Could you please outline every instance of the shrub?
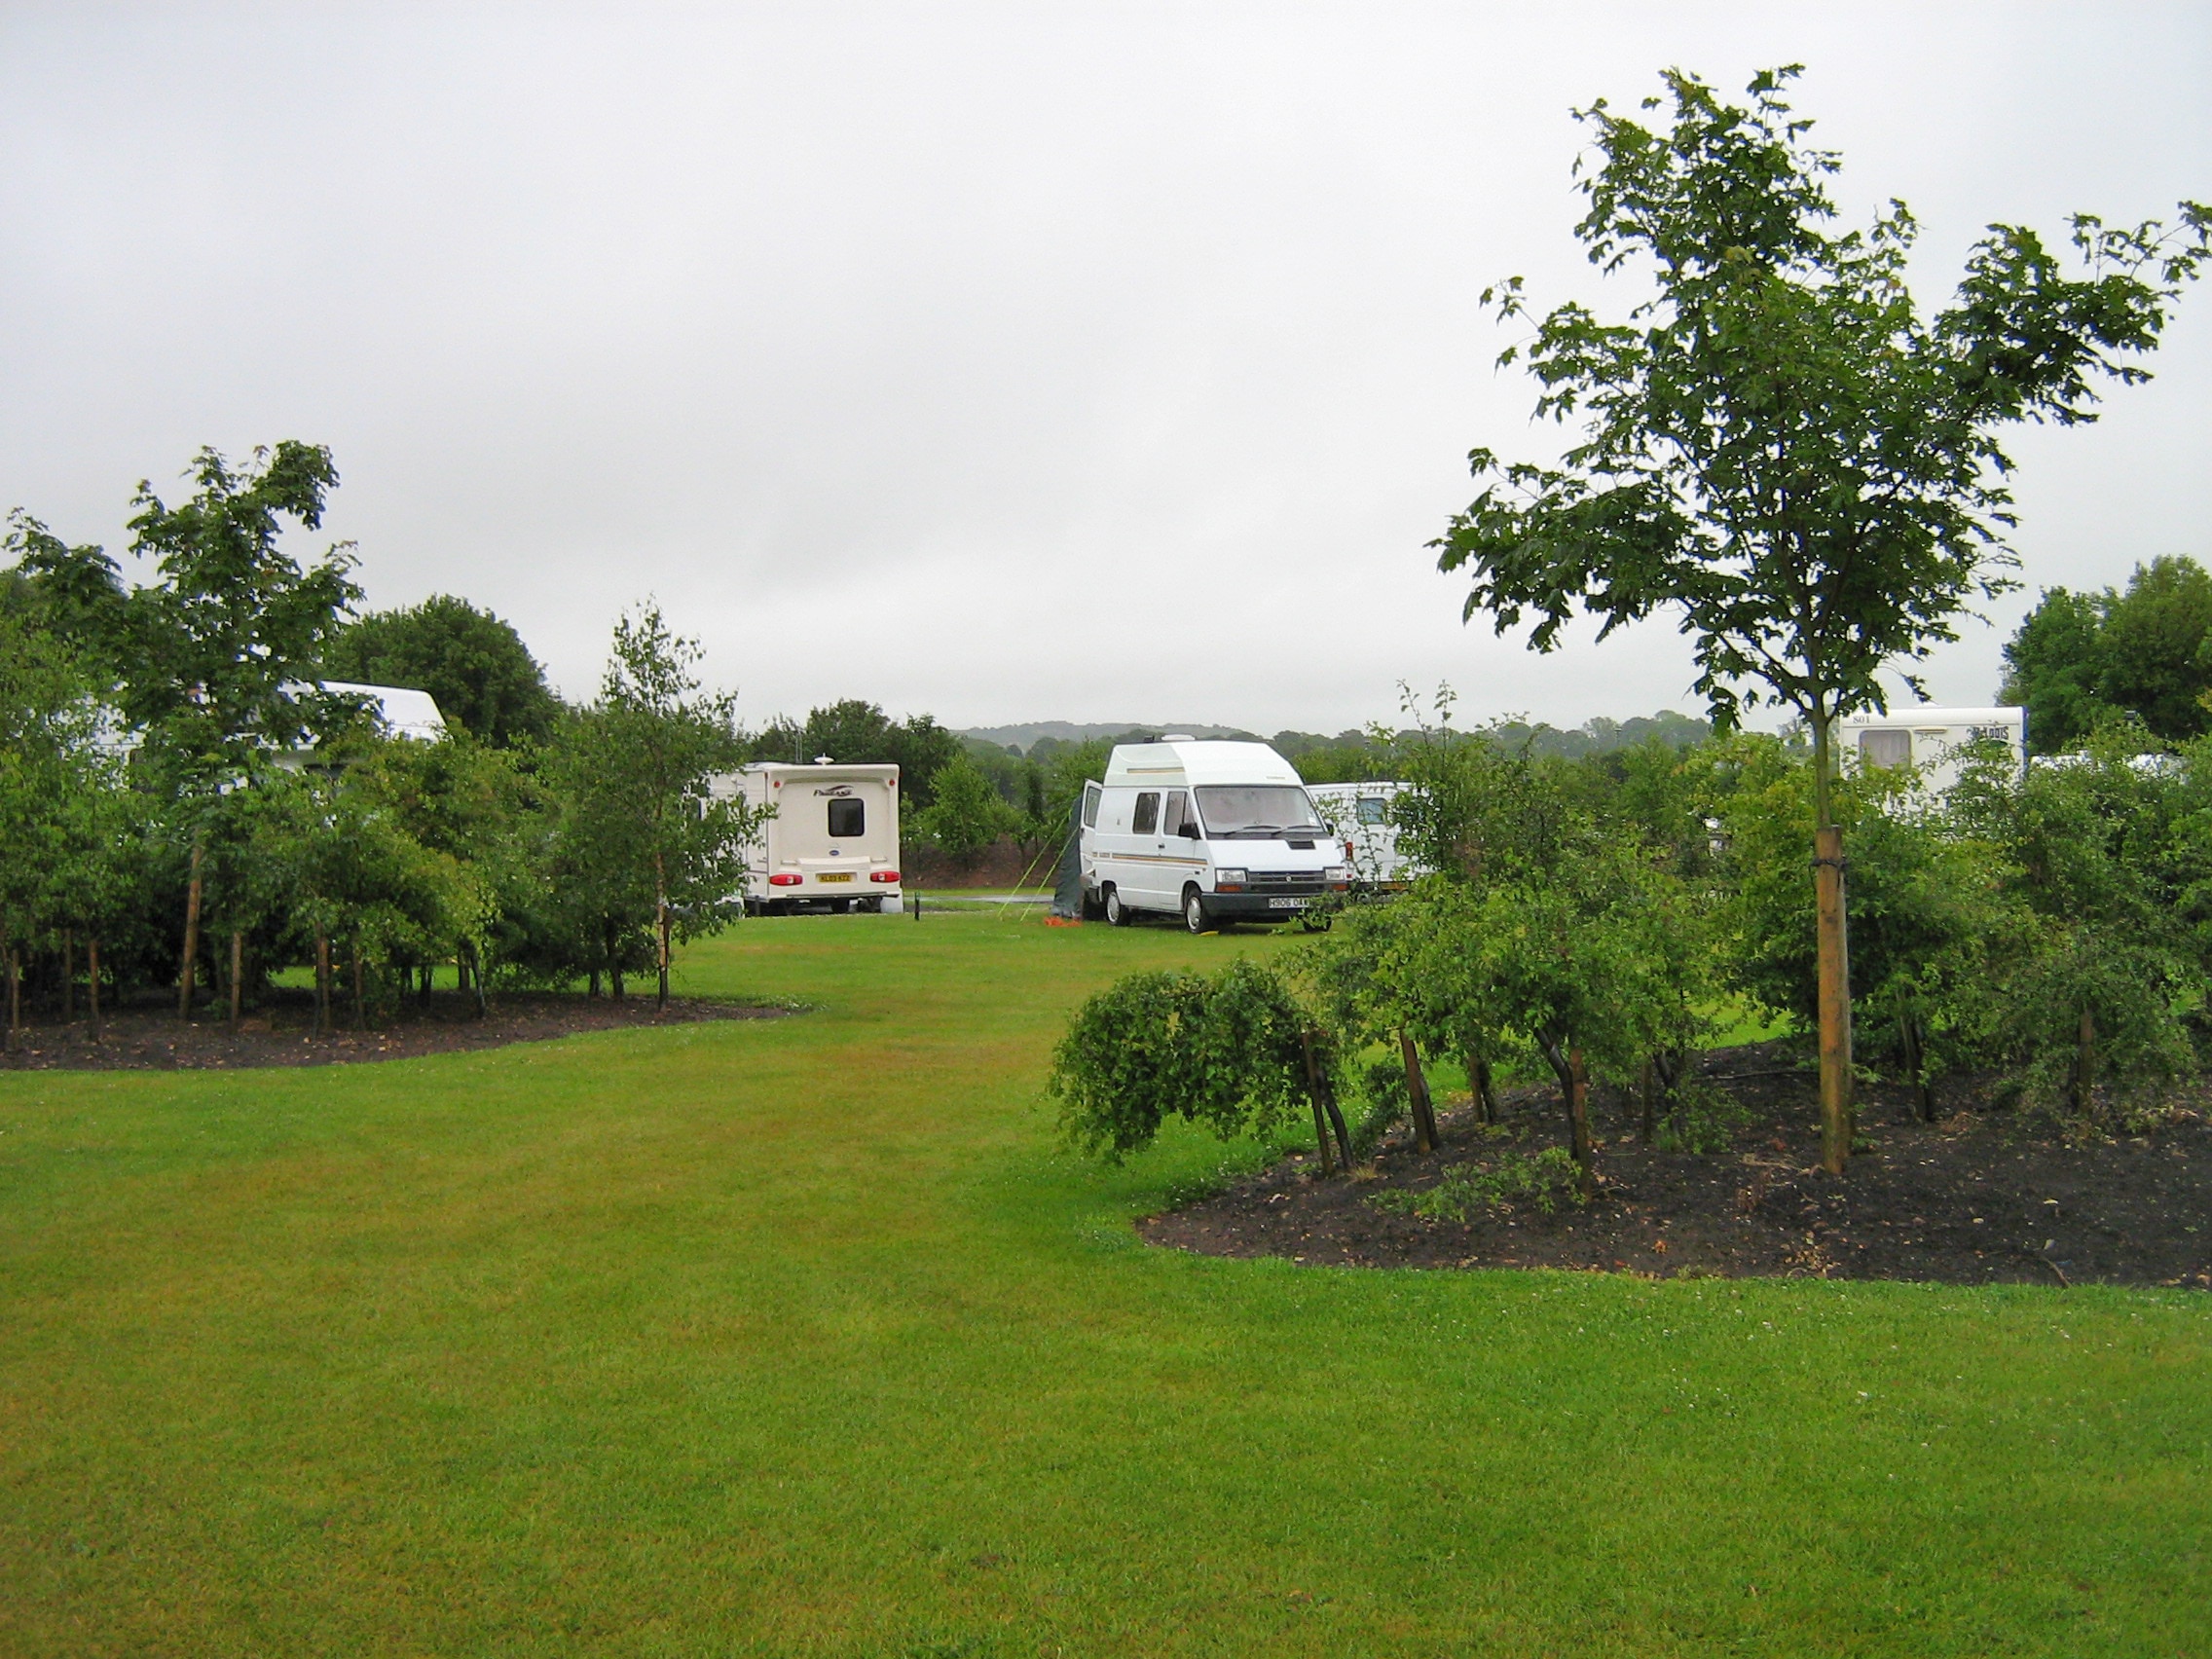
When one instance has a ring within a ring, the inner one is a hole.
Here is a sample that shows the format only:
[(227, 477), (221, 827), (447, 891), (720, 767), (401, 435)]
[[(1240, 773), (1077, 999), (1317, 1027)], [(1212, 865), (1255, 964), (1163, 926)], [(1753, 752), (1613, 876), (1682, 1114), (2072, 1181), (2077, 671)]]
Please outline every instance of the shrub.
[(1307, 1016), (1277, 974), (1252, 961), (1237, 961), (1214, 977), (1164, 972), (1131, 975), (1090, 998), (1077, 1013), (1054, 1054), (1047, 1091), (1061, 1101), (1060, 1125), (1068, 1141), (1081, 1151), (1115, 1162), (1152, 1143), (1167, 1114), (1205, 1124), (1222, 1139), (1273, 1133), (1291, 1123), (1306, 1098), (1303, 1037)]
[(1368, 1201), (1386, 1212), (1465, 1222), (1484, 1209), (1505, 1210), (1524, 1200), (1544, 1214), (1554, 1213), (1562, 1197), (1578, 1206), (1586, 1202), (1576, 1164), (1567, 1149), (1554, 1145), (1530, 1156), (1506, 1152), (1492, 1165), (1460, 1166), (1446, 1173), (1435, 1186), (1420, 1192), (1394, 1191), (1378, 1195)]

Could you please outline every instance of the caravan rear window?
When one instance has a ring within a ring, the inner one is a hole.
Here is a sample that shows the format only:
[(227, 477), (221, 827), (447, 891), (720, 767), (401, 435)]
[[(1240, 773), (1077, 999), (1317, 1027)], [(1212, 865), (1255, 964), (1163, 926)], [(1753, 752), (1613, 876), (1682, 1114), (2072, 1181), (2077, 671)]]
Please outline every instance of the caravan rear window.
[(864, 835), (866, 823), (865, 801), (855, 798), (836, 798), (828, 802), (828, 824), (830, 835), (833, 838), (856, 838)]
[(1096, 828), (1102, 792), (1096, 784), (1086, 784), (1083, 803), (1082, 822), (1086, 828)]

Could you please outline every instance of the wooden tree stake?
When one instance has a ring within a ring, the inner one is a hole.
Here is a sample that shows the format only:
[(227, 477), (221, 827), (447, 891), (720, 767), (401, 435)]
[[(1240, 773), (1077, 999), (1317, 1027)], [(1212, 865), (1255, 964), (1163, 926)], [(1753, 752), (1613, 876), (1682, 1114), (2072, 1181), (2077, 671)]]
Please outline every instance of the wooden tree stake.
[(1852, 1044), (1843, 843), (1841, 829), (1832, 827), (1816, 830), (1816, 877), (1819, 1024), (1823, 1165), (1832, 1174), (1843, 1174), (1853, 1139)]
[(1416, 1136), (1416, 1151), (1424, 1156), (1437, 1150), (1438, 1140), (1431, 1097), (1417, 1047), (1408, 1033), (1401, 1027), (1398, 1038)]

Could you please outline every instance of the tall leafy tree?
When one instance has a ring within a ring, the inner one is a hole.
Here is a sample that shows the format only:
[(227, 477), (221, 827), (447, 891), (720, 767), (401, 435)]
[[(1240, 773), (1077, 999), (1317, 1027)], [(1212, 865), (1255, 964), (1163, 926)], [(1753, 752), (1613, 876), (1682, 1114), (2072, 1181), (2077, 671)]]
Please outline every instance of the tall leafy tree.
[[(2134, 358), (2155, 347), (2170, 306), (2206, 253), (2212, 212), (2185, 202), (2175, 233), (2156, 222), (2115, 230), (2084, 214), (2071, 221), (2078, 276), (2028, 227), (1997, 225), (1972, 248), (1954, 304), (1930, 317), (1917, 309), (1903, 278), (1917, 227), (1896, 201), (1865, 228), (1836, 233), (1826, 181), (1840, 166), (1783, 97), (1792, 67), (1757, 74), (1739, 107), (1688, 73), (1668, 73), (1672, 125), (1648, 126), (1599, 104), (1578, 113), (1597, 134), (1577, 237), (1606, 273), (1642, 263), (1653, 292), (1623, 323), (1606, 323), (1577, 302), (1554, 308), (1501, 361), (1525, 358), (1542, 387), (1537, 413), (1582, 428), (1558, 465), (1503, 464), (1486, 448), (1469, 457), (1483, 491), (1437, 542), (1442, 569), (1472, 572), (1465, 615), (1488, 610), (1501, 632), (1533, 617), (1532, 645), (1549, 650), (1577, 610), (1602, 618), (1602, 634), (1664, 611), (1680, 618), (1715, 722), (1732, 724), (1742, 705), (1772, 699), (1804, 719), (1816, 743), (1815, 894), (1820, 944), (1823, 1161), (1840, 1173), (1851, 1147), (1851, 1071), (1842, 841), (1831, 802), (1830, 724), (1843, 714), (1885, 705), (1880, 671), (1924, 657), (1976, 601), (2001, 589), (2011, 500), (2001, 433), (2024, 420), (2072, 424), (2095, 420), (2096, 383), (2148, 378)], [(1483, 297), (1506, 318), (1528, 314), (1518, 277)]]
[(134, 500), (132, 551), (155, 562), (159, 579), (128, 596), (120, 696), (127, 719), (143, 730), (146, 759), (174, 801), (178, 828), (193, 849), (179, 986), (179, 1012), (189, 1012), (199, 941), (203, 852), (225, 793), (266, 771), (276, 758), (358, 720), (359, 711), (314, 690), (317, 664), (358, 594), (350, 550), (339, 544), (305, 565), (282, 545), (287, 529), (318, 530), (337, 473), (328, 449), (287, 439), (238, 467), (213, 449), (203, 449), (189, 472), (197, 488), (173, 507), (142, 481)]
[(2062, 587), (2048, 589), (2006, 647), (2007, 677), (2000, 696), (2027, 708), (2029, 743), (2038, 755), (2075, 749), (2102, 723), (2121, 716), (2134, 717), (2153, 737), (2171, 746), (2187, 743), (2212, 728), (2212, 712), (2205, 700), (2212, 687), (2212, 574), (2187, 557), (2161, 557), (2137, 567), (2124, 593), (2075, 594)]
[(431, 693), (444, 717), (483, 741), (503, 748), (524, 740), (541, 742), (548, 738), (561, 705), (515, 628), (504, 620), (459, 598), (440, 594), (412, 607), (366, 614), (338, 633), (324, 658), (329, 679), (411, 687)]
[(908, 811), (926, 808), (934, 801), (937, 775), (962, 754), (962, 740), (928, 715), (914, 715), (902, 721), (893, 721), (878, 705), (856, 698), (811, 710), (803, 724), (779, 721), (766, 728), (754, 742), (752, 758), (802, 763), (824, 755), (843, 763), (894, 763), (900, 767), (902, 793)]

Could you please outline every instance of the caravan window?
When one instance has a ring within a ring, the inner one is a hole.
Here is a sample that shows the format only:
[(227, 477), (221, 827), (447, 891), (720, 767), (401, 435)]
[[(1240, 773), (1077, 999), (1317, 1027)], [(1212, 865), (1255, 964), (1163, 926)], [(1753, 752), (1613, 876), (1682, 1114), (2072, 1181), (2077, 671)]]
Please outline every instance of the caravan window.
[(1168, 793), (1165, 802), (1165, 809), (1161, 829), (1162, 833), (1169, 836), (1175, 836), (1181, 833), (1188, 815), (1188, 793), (1182, 791)]
[(1886, 767), (1909, 764), (1912, 758), (1912, 734), (1909, 730), (1888, 729), (1867, 729), (1860, 734), (1860, 749), (1862, 761), (1869, 766)]
[(1131, 832), (1137, 834), (1147, 834), (1155, 831), (1158, 820), (1161, 797), (1157, 792), (1145, 792), (1138, 794), (1135, 802)]
[(1087, 828), (1096, 828), (1102, 792), (1098, 785), (1086, 783), (1081, 823)]
[(1356, 802), (1356, 822), (1363, 826), (1380, 826), (1385, 822), (1386, 800), (1382, 797), (1359, 797)]
[(833, 838), (856, 838), (864, 835), (866, 820), (864, 800), (856, 798), (835, 798), (828, 802), (828, 824), (830, 835)]

